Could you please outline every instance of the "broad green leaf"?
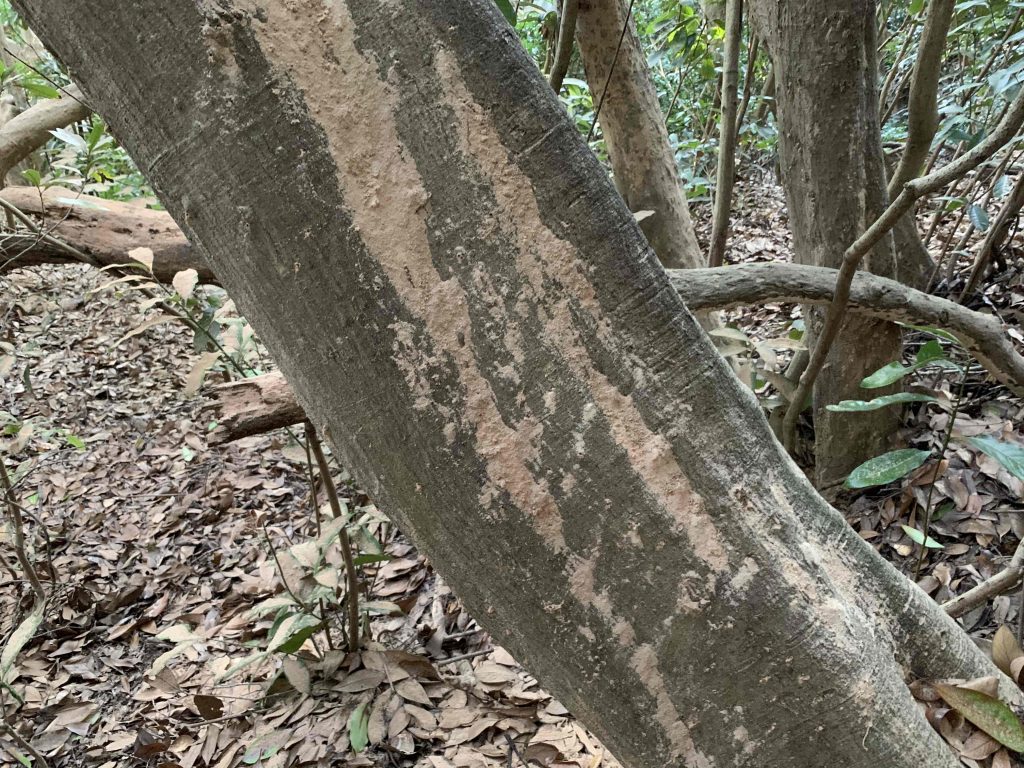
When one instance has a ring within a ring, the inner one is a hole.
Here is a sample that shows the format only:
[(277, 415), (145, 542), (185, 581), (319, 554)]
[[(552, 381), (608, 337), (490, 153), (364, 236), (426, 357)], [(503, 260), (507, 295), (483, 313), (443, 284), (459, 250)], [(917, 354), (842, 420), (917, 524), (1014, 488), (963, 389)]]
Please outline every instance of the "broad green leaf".
[(928, 395), (909, 393), (898, 393), (876, 398), (869, 401), (855, 400), (846, 400), (839, 403), (826, 406), (828, 411), (839, 412), (861, 412), (877, 410), (894, 404), (914, 402), (937, 402), (936, 398)]
[(498, 7), (509, 23), (514, 26), (517, 20), (515, 8), (509, 0), (495, 0)]
[(1000, 441), (990, 436), (969, 437), (967, 441), (970, 446), (984, 453), (997, 460), (1003, 467), (1020, 480), (1024, 482), (1024, 446), (1015, 442)]
[(1000, 743), (1016, 752), (1024, 752), (1024, 727), (1018, 717), (1004, 702), (972, 689), (941, 683), (933, 683), (934, 688), (948, 704), (965, 718)]
[(50, 133), (61, 141), (67, 144), (77, 150), (82, 151), (86, 150), (87, 146), (85, 140), (73, 132), (65, 128), (58, 128), (50, 131)]
[(929, 536), (925, 537), (924, 533), (916, 529), (906, 525), (900, 525), (905, 532), (914, 542), (928, 548), (941, 549), (945, 546), (936, 541)]
[(899, 449), (874, 458), (863, 463), (851, 472), (846, 482), (847, 487), (854, 488), (864, 488), (887, 484), (904, 476), (921, 465), (931, 455), (931, 451), (914, 449)]
[(916, 15), (920, 13), (923, 9), (925, 4), (924, 0), (911, 0), (908, 10), (909, 14)]
[(270, 597), (256, 604), (249, 609), (249, 615), (257, 617), (269, 612), (283, 608), (290, 608), (295, 606), (295, 602), (290, 595), (279, 595), (275, 597)]
[(915, 357), (916, 362), (922, 364), (931, 361), (941, 359), (945, 359), (945, 355), (941, 345), (937, 340), (933, 339), (925, 343), (918, 351)]
[(293, 633), (289, 639), (277, 648), (280, 653), (290, 654), (298, 652), (306, 641), (321, 628), (321, 624), (318, 622), (312, 625), (304, 627)]
[(982, 233), (986, 232), (990, 223), (989, 217), (987, 211), (979, 205), (973, 204), (968, 207), (968, 216), (975, 229)]
[(19, 84), (27, 92), (40, 98), (49, 99), (56, 99), (60, 97), (60, 93), (57, 89), (50, 85), (31, 78), (20, 80)]
[(368, 742), (368, 730), (369, 716), (366, 710), (366, 703), (364, 702), (355, 709), (350, 716), (348, 724), (349, 734), (349, 741), (353, 752), (358, 753), (366, 749)]
[(72, 434), (65, 435), (66, 442), (73, 447), (79, 450), (84, 450), (86, 446), (85, 442), (81, 438), (76, 435)]

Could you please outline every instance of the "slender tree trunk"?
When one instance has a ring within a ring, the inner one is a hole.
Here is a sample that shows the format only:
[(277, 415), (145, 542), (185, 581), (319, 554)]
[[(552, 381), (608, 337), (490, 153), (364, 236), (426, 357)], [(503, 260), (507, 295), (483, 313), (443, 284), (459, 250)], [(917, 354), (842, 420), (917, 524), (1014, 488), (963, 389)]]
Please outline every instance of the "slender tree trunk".
[(958, 762), (917, 709), (903, 678), (989, 674), (996, 670), (938, 606), (879, 557), (813, 490), (775, 443), (752, 396), (737, 382), (679, 299), (632, 217), (491, 0), (416, 2), (285, 0), (209, 4), (192, 0), (95, 0), (85, 15), (78, 0), (21, 0), (16, 5), (73, 72), (272, 351), (318, 431), (330, 437), (347, 468), (416, 542), (483, 624), (630, 767), (692, 766), (954, 768)]
[[(639, 224), (665, 268), (690, 268), (704, 265), (704, 259), (696, 239), (656, 91), (632, 20), (626, 23), (627, 0), (590, 0), (580, 6), (577, 21), (577, 38), (595, 105), (601, 103), (599, 120), (611, 160), (616, 187), (632, 211), (654, 211)], [(608, 75), (614, 60), (614, 70)]]
[(569, 66), (574, 45), (576, 20), (580, 0), (563, 0), (559, 17), (559, 29), (555, 55), (549, 78), (549, 83), (556, 94), (560, 92)]
[[(797, 263), (837, 268), (845, 250), (886, 207), (885, 175), (877, 113), (874, 4), (868, 0), (839, 4), (822, 3), (811, 0), (751, 0), (750, 9), (773, 57), (780, 129), (780, 155)], [(870, 373), (901, 356), (901, 335), (896, 325), (851, 316), (814, 388), (816, 483), (820, 489), (834, 486), (860, 463), (887, 450), (898, 423), (898, 415), (890, 410), (851, 414), (829, 412), (825, 406), (846, 399), (863, 399), (859, 382)], [(873, 273), (890, 278), (897, 275), (892, 237), (886, 237), (870, 256), (866, 267)], [(813, 341), (821, 318), (817, 310), (809, 312), (808, 330)]]
[(722, 107), (720, 121), (719, 146), (713, 220), (708, 265), (715, 267), (723, 265), (728, 233), (735, 168), (735, 151), (737, 131), (738, 79), (739, 52), (742, 36), (743, 0), (728, 0), (726, 7), (726, 29), (722, 73)]

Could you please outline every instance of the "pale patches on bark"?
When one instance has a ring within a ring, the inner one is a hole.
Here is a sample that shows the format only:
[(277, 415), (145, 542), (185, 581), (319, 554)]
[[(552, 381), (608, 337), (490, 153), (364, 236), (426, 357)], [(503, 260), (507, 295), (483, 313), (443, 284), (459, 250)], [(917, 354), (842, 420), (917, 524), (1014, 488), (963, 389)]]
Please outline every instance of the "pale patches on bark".
[[(592, 400), (609, 425), (614, 441), (624, 450), (637, 475), (643, 478), (653, 497), (670, 518), (674, 528), (687, 536), (697, 556), (715, 573), (727, 572), (729, 565), (725, 542), (704, 510), (703, 500), (692, 488), (675, 455), (668, 438), (648, 429), (630, 394), (624, 394), (593, 365), (573, 318), (572, 301), (576, 301), (592, 316), (598, 339), (613, 349), (609, 333), (610, 324), (595, 295), (594, 288), (577, 265), (582, 262), (573, 244), (561, 238), (544, 222), (528, 176), (509, 157), (501, 137), (483, 107), (476, 102), (463, 81), (460, 68), (445, 50), (435, 50), (435, 65), (446, 93), (446, 101), (456, 116), (455, 123), (465, 157), (474, 159), (494, 191), (502, 224), (515, 236), (517, 267), (533, 295), (529, 297), (549, 309), (544, 322), (545, 338), (537, 340), (558, 350), (571, 369), (588, 388)], [(646, 385), (647, 369), (634, 359), (631, 369), (634, 387)]]
[(681, 759), (688, 768), (713, 768), (714, 761), (698, 751), (693, 741), (689, 728), (680, 715), (668, 692), (664, 678), (659, 669), (657, 652), (650, 644), (644, 644), (636, 649), (632, 655), (631, 664), (641, 681), (656, 701), (656, 719), (668, 737), (672, 748), (674, 758)]
[[(570, 557), (567, 572), (568, 581), (570, 592), (577, 601), (595, 609), (621, 647), (630, 647), (636, 643), (636, 634), (631, 624), (624, 618), (616, 615), (612, 602), (606, 590), (598, 590), (596, 586), (596, 573), (599, 557), (596, 551), (585, 558), (574, 555)], [(591, 630), (590, 635), (594, 634)]]
[[(497, 502), (504, 490), (554, 552), (565, 550), (561, 514), (545, 479), (535, 478), (529, 466), (537, 464), (542, 421), (529, 415), (513, 428), (505, 423), (496, 405), (494, 393), (473, 352), (467, 295), (456, 279), (443, 280), (433, 263), (426, 222), (430, 196), (412, 158), (404, 152), (395, 121), (398, 99), (391, 85), (380, 80), (376, 64), (359, 53), (353, 36), (354, 24), (343, 3), (326, 4), (309, 0), (250, 0), (251, 26), (270, 63), (292, 81), (304, 97), (307, 109), (323, 130), (339, 174), (338, 182), (349, 214), (368, 252), (379, 264), (411, 315), (423, 324), (433, 348), (454, 360), (460, 386), (468, 398), (464, 415), (456, 415), (472, 432), (488, 475), (481, 487), (481, 501)], [(435, 410), (445, 422), (452, 417), (430, 392), (430, 386), (413, 372), (427, 362), (421, 351), (400, 346), (395, 352), (395, 362), (413, 386), (411, 393), (418, 408)], [(311, 23), (320, 33), (314, 50), (307, 45)], [(318, 73), (303, 63), (311, 56), (317, 56), (322, 65)]]

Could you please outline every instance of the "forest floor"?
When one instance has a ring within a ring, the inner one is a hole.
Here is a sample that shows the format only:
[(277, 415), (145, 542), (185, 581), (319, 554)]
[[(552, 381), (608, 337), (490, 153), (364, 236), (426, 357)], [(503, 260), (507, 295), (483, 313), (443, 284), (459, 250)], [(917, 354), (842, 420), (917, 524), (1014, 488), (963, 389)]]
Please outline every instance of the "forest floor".
[[(316, 537), (305, 450), (283, 431), (214, 448), (207, 445), (207, 398), (183, 394), (197, 357), (188, 328), (162, 324), (116, 343), (141, 325), (140, 296), (112, 288), (96, 291), (110, 276), (72, 266), (17, 271), (0, 278), (0, 376), (4, 380), (0, 416), (33, 425), (17, 436), (18, 494), (28, 513), (27, 534), (51, 596), (44, 625), (17, 659), (12, 686), (0, 689), (4, 714), (53, 766), (213, 766), (372, 765), (474, 768), (517, 764), (587, 768), (618, 765), (598, 742), (505, 651), (491, 642), (423, 559), (358, 490), (345, 486), (343, 496), (383, 544), (390, 559), (363, 567), (372, 580), (370, 599), (402, 608), (372, 621), (372, 639), (358, 656), (320, 648), (268, 655), (225, 680), (228, 667), (266, 644), (274, 616), (251, 617), (252, 605), (283, 593), (280, 554)], [(1024, 533), (1023, 484), (994, 461), (954, 443), (932, 491), (931, 506), (942, 511), (931, 533), (945, 547), (929, 552), (920, 584), (941, 603), (1002, 569)], [(912, 575), (919, 551), (901, 525), (915, 526), (929, 493), (932, 462), (899, 483), (837, 500), (853, 526), (897, 567)], [(791, 249), (780, 190), (772, 185), (740, 189), (730, 260), (788, 260)], [(999, 388), (971, 380), (956, 434), (1008, 434), (1020, 426), (1023, 403)], [(1018, 597), (1002, 596), (966, 615), (961, 622), (983, 645), (1001, 624), (1017, 628)], [(771, 305), (729, 315), (754, 340), (786, 335), (798, 309)], [(916, 447), (940, 446), (949, 420), (943, 411), (921, 405), (908, 412), (904, 437)], [(1021, 269), (1011, 264), (988, 295), (997, 311), (1018, 329), (1024, 291)], [(32, 597), (15, 573), (0, 572), (0, 630), (6, 638)], [(966, 765), (1000, 765), (996, 744), (960, 743)], [(360, 705), (368, 746), (357, 753), (347, 738), (353, 713)], [(9, 525), (0, 532), (0, 553), (10, 560), (12, 533)], [(950, 395), (952, 382), (930, 379), (930, 387)]]

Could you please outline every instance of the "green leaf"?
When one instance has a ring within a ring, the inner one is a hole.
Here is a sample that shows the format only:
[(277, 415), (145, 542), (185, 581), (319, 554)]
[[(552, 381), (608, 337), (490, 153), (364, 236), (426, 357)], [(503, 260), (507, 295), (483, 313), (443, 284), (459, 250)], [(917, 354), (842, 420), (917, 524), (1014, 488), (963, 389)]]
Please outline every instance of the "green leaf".
[(915, 357), (916, 362), (920, 364), (939, 359), (945, 359), (944, 351), (940, 343), (937, 340), (933, 339), (925, 343), (918, 351)]
[(76, 435), (72, 434), (65, 435), (66, 442), (73, 447), (79, 450), (84, 450), (86, 446), (85, 442), (81, 438)]
[(909, 14), (916, 15), (920, 13), (923, 9), (925, 4), (924, 0), (911, 0), (908, 9)]
[(21, 80), (19, 84), (26, 92), (37, 97), (47, 99), (56, 99), (60, 97), (60, 92), (54, 87), (44, 82), (29, 78)]
[(861, 412), (878, 410), (888, 406), (901, 403), (918, 402), (937, 402), (936, 398), (928, 395), (909, 393), (898, 393), (875, 398), (869, 401), (857, 400), (846, 400), (839, 403), (826, 406), (827, 410), (835, 412)]
[(901, 379), (913, 371), (915, 368), (904, 366), (901, 362), (895, 361), (884, 366), (862, 380), (860, 386), (869, 389), (885, 387)]
[(322, 625), (318, 622), (310, 626), (304, 627), (296, 632), (285, 642), (276, 649), (280, 652), (287, 654), (296, 653), (308, 639), (320, 629)]
[(931, 365), (935, 365), (950, 370), (961, 370), (959, 366), (944, 357), (938, 357), (918, 361), (909, 366), (905, 366), (899, 362), (892, 362), (879, 369), (861, 381), (860, 387), (870, 389), (879, 388), (887, 386), (918, 370)]
[(355, 709), (350, 716), (348, 724), (349, 734), (349, 741), (352, 748), (353, 752), (358, 753), (366, 749), (368, 742), (368, 728), (369, 716), (366, 710), (366, 703), (364, 702)]
[(914, 449), (898, 449), (869, 460), (859, 466), (851, 472), (846, 482), (848, 488), (864, 488), (887, 484), (904, 476), (918, 467), (931, 455), (931, 451)]
[(975, 204), (971, 204), (968, 209), (968, 216), (975, 229), (982, 233), (986, 232), (989, 226), (990, 222), (988, 214), (986, 210), (980, 206)]
[(968, 437), (967, 441), (970, 446), (984, 453), (997, 460), (1003, 467), (1020, 480), (1024, 482), (1024, 446), (1014, 442), (1001, 441), (989, 436)]
[(510, 0), (495, 0), (498, 7), (509, 23), (514, 26), (516, 23), (516, 11)]
[(927, 538), (921, 531), (906, 525), (901, 525), (901, 527), (912, 540), (919, 545), (923, 545), (928, 548), (939, 549), (944, 548), (944, 545), (936, 541), (929, 536)]
[(942, 683), (933, 683), (934, 688), (948, 704), (965, 718), (1000, 743), (1016, 752), (1024, 752), (1024, 727), (1018, 717), (1006, 704), (979, 691)]

